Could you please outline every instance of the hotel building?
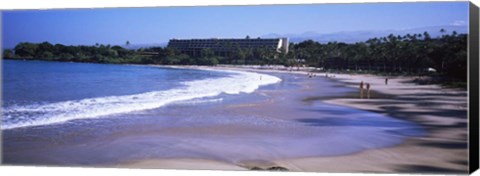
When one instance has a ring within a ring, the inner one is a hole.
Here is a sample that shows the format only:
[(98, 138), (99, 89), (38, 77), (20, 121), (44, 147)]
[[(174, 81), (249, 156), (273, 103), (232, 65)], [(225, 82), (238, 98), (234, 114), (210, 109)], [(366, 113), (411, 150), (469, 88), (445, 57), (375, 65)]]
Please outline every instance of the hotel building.
[(187, 54), (191, 56), (199, 56), (202, 50), (203, 49), (208, 48), (212, 49), (215, 55), (224, 56), (228, 56), (228, 54), (238, 48), (243, 49), (267, 49), (280, 53), (282, 50), (288, 53), (288, 38), (255, 38), (251, 38), (247, 37), (242, 39), (220, 39), (216, 38), (210, 39), (171, 39), (168, 44), (168, 48), (169, 47), (177, 49), (183, 53)]

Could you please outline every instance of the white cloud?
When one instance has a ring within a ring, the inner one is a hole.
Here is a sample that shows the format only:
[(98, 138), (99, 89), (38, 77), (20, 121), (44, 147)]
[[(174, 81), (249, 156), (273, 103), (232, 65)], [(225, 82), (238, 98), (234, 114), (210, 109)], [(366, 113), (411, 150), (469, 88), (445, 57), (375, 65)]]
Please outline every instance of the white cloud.
[(466, 24), (466, 22), (462, 20), (457, 20), (452, 23), (451, 24), (451, 25), (456, 26), (462, 26)]

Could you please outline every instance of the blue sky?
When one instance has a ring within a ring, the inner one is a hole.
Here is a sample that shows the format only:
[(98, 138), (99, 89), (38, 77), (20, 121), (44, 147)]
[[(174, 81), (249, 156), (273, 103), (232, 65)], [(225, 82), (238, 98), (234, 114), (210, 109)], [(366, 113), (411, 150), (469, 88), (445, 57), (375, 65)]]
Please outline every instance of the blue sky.
[(11, 48), (20, 42), (41, 42), (45, 41), (70, 45), (92, 45), (96, 43), (107, 44), (124, 44), (128, 40), (133, 44), (142, 44), (167, 42), (170, 38), (201, 38), (224, 37), (232, 38), (249, 36), (256, 37), (271, 33), (283, 34), (308, 32), (331, 33), (343, 31), (404, 29), (429, 26), (464, 25), (468, 24), (468, 2), (432, 2), (428, 3), (382, 3), (346, 4), (287, 5), (259, 6), (230, 6), (131, 8), (89, 9), (54, 10), (28, 10), (2, 11), (2, 40), (4, 48)]

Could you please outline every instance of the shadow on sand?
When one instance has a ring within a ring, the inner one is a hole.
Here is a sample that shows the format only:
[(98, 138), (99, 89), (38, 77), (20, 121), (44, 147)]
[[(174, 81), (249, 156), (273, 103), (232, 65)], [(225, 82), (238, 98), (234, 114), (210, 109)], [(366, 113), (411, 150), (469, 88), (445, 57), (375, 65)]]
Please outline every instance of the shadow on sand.
[(439, 173), (444, 174), (448, 173), (449, 174), (460, 173), (464, 174), (468, 172), (466, 170), (462, 170), (443, 168), (433, 166), (421, 165), (401, 165), (396, 169), (395, 170), (396, 172), (411, 173)]
[[(372, 91), (372, 99), (376, 99), (374, 102), (367, 99), (363, 101), (356, 101), (356, 103), (370, 105), (373, 107), (378, 107), (378, 110), (369, 110), (373, 112), (386, 115), (395, 118), (414, 122), (430, 133), (443, 131), (441, 132), (457, 130), (461, 133), (451, 138), (444, 139), (428, 136), (421, 138), (415, 139), (415, 145), (423, 146), (441, 149), (456, 150), (468, 150), (466, 130), (468, 125), (467, 121), (467, 104), (461, 101), (450, 101), (453, 100), (458, 100), (463, 97), (468, 98), (466, 93), (449, 92), (446, 89), (445, 93), (406, 94), (400, 95), (392, 95), (384, 94)], [(347, 119), (318, 118), (312, 118), (308, 119), (298, 119), (298, 121), (315, 126), (346, 126), (351, 125), (358, 126), (381, 127), (398, 127), (404, 124), (399, 123), (383, 122), (372, 120), (355, 121)], [(410, 165), (400, 164), (393, 166), (395, 172), (416, 173), (460, 173), (465, 174), (468, 170), (445, 168), (427, 164), (420, 165)], [(304, 99), (304, 101), (309, 101), (335, 99), (359, 99), (359, 93), (353, 92), (342, 97), (312, 98)], [(455, 165), (468, 166), (467, 155), (464, 160), (459, 160), (445, 161)], [(445, 122), (452, 121), (449, 123), (443, 123), (439, 121), (429, 120), (428, 116), (442, 119), (445, 118)], [(419, 111), (408, 107), (420, 107), (428, 111)], [(336, 115), (348, 115), (348, 113), (336, 112), (330, 112)], [(414, 92), (417, 88), (401, 88)], [(431, 88), (420, 88), (426, 90), (431, 89), (433, 93), (438, 91)], [(447, 109), (442, 105), (449, 105), (449, 107), (459, 107)]]

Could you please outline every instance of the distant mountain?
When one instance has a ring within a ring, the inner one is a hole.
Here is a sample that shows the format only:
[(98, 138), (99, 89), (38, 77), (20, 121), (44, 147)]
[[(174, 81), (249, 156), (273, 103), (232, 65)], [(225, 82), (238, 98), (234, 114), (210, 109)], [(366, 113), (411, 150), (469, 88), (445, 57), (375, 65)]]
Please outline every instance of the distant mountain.
[(271, 38), (288, 37), (290, 42), (298, 43), (307, 40), (312, 40), (317, 41), (321, 43), (333, 42), (333, 41), (349, 43), (353, 43), (358, 42), (365, 41), (371, 38), (378, 37), (382, 37), (387, 36), (391, 34), (397, 35), (416, 34), (423, 34), (426, 30), (430, 35), (432, 37), (438, 37), (442, 35), (439, 29), (445, 29), (445, 34), (450, 34), (454, 31), (460, 34), (463, 33), (468, 33), (468, 26), (447, 25), (445, 26), (436, 26), (416, 28), (397, 30), (368, 31), (344, 31), (333, 33), (323, 34), (311, 31), (299, 34), (278, 34), (274, 33), (268, 34), (261, 36), (261, 38)]

